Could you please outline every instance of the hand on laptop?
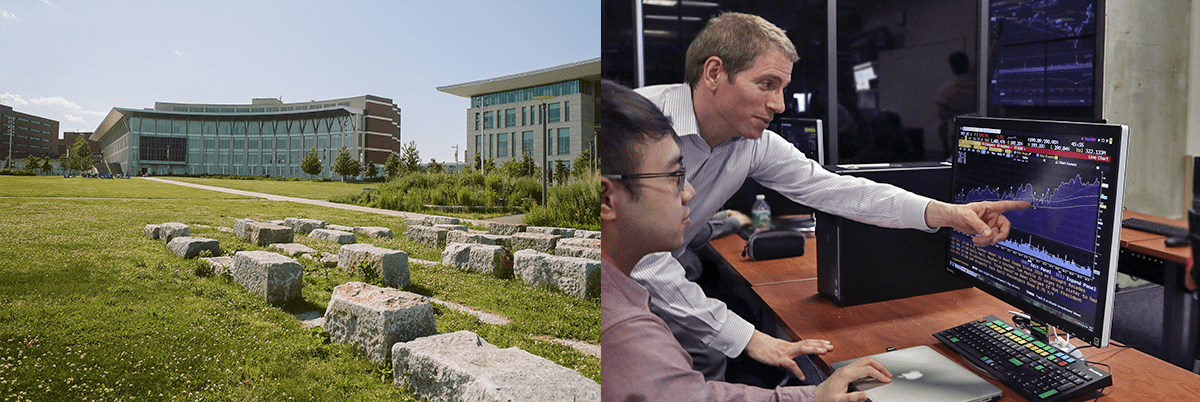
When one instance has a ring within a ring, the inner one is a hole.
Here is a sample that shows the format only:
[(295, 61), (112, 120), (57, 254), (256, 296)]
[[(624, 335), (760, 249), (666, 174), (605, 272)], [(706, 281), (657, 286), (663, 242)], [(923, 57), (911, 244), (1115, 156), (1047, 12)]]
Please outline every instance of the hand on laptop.
[(835, 371), (827, 380), (816, 386), (815, 395), (818, 402), (860, 402), (868, 400), (868, 394), (861, 392), (848, 393), (848, 387), (851, 382), (864, 377), (872, 377), (884, 383), (891, 383), (892, 374), (883, 365), (872, 358), (867, 356)]
[(927, 206), (925, 212), (926, 224), (933, 228), (940, 227), (950, 227), (971, 235), (976, 235), (972, 240), (976, 246), (987, 246), (1005, 240), (1011, 227), (1011, 223), (1002, 213), (1018, 209), (1028, 208), (1031, 204), (1026, 201), (985, 201), (966, 204), (949, 204), (937, 201), (931, 201)]
[(805, 376), (794, 359), (799, 356), (813, 354), (821, 355), (834, 349), (830, 342), (822, 340), (803, 340), (795, 342), (790, 342), (775, 338), (756, 329), (745, 349), (751, 358), (761, 363), (776, 366), (788, 370), (799, 379), (804, 380)]

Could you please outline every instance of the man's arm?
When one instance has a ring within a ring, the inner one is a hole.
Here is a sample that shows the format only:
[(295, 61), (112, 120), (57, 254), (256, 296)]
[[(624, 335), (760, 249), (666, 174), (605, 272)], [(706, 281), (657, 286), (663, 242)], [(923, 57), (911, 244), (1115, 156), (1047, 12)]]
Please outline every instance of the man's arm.
[(670, 321), (696, 335), (699, 340), (729, 357), (735, 357), (741, 354), (754, 332), (753, 325), (729, 311), (723, 302), (707, 297), (698, 285), (686, 279), (684, 269), (668, 251), (646, 255), (635, 267), (630, 276), (651, 294), (650, 303), (653, 310), (665, 321)]
[[(689, 357), (663, 325), (646, 315), (615, 323), (601, 331), (601, 341), (603, 345), (602, 392), (604, 401), (644, 400), (649, 401), (813, 401), (815, 391), (814, 387), (780, 387), (768, 389), (716, 381), (706, 381), (701, 373), (692, 369)], [(844, 385), (840, 392), (846, 392)]]

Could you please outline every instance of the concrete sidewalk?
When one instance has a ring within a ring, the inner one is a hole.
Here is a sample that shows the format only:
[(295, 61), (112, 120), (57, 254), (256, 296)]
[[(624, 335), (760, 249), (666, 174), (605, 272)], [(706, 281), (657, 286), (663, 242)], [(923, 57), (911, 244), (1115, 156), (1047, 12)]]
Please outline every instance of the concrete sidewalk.
[[(287, 201), (317, 206), (380, 214), (405, 218), (421, 219), (432, 215), (367, 207), (357, 205), (337, 203), (321, 200), (300, 198), (269, 194), (205, 185), (183, 182), (153, 177), (138, 177), (136, 178), (171, 184), (252, 197), (262, 198), (273, 201)], [(522, 215), (510, 215), (481, 221), (466, 219), (476, 225), (485, 226), (487, 221), (521, 223)]]

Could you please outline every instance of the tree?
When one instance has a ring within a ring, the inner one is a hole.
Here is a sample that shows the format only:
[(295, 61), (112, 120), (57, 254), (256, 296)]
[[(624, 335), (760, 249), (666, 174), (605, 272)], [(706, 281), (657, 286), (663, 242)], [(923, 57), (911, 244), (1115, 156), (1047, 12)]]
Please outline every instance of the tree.
[(426, 168), (426, 171), (430, 173), (445, 173), (445, 164), (437, 161), (432, 157), (429, 163)]
[(53, 167), (52, 166), (50, 157), (46, 157), (42, 162), (41, 170), (42, 172), (47, 174), (51, 172)]
[(540, 169), (537, 164), (529, 154), (522, 154), (521, 159), (512, 159), (503, 163), (499, 168), (500, 174), (513, 178), (530, 177), (540, 178)]
[(476, 152), (474, 158), (474, 170), (478, 171), (482, 171), (482, 161), (480, 153)]
[(556, 160), (554, 164), (553, 178), (557, 185), (561, 185), (566, 184), (570, 176), (570, 171), (562, 160)]
[(388, 179), (396, 177), (400, 172), (400, 158), (398, 153), (391, 152), (384, 165), (384, 169)]
[(316, 175), (320, 173), (322, 169), (322, 165), (314, 146), (306, 156), (302, 159), (301, 168), (303, 172), (309, 175)]
[(72, 170), (85, 171), (91, 169), (94, 165), (91, 151), (86, 139), (84, 136), (78, 136), (69, 151), (68, 162), (68, 169)]
[(343, 176), (343, 181), (345, 181), (347, 177), (354, 177), (360, 172), (360, 166), (359, 162), (351, 157), (345, 146), (342, 146), (335, 160), (333, 168), (335, 173)]
[(6, 169), (11, 169), (12, 164), (11, 159), (11, 157), (9, 157), (5, 159), (5, 160), (3, 168)]
[(494, 158), (488, 158), (482, 165), (482, 170), (481, 168), (482, 173), (486, 174), (490, 174), (494, 171), (496, 167), (494, 162)]
[(29, 155), (26, 160), (23, 169), (28, 172), (35, 172), (37, 168), (41, 166), (40, 159), (33, 155)]
[(366, 163), (365, 175), (367, 179), (372, 179), (378, 176), (379, 172), (375, 164), (373, 163)]
[(403, 174), (420, 172), (421, 170), (419, 153), (415, 145), (415, 141), (410, 141), (410, 143), (402, 147), (402, 154), (400, 157), (401, 170)]
[(572, 175), (576, 178), (582, 180), (586, 179), (594, 175), (594, 169), (591, 157), (590, 150), (584, 149), (571, 165), (573, 166)]

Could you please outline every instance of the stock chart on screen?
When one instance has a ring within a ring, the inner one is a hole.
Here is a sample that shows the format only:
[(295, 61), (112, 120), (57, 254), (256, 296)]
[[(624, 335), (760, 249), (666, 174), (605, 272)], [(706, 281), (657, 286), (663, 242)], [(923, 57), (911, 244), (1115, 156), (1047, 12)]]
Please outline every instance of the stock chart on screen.
[(971, 244), (971, 236), (953, 231), (951, 238), (950, 265), (969, 272), (977, 278), (1084, 328), (1093, 327), (1098, 296), (1108, 279), (1111, 252), (1108, 248), (1113, 231), (1111, 220), (1117, 170), (1112, 158), (1120, 138), (1060, 135), (964, 126), (960, 128), (954, 183), (954, 202), (959, 203), (1012, 200), (1030, 202), (1030, 208), (1004, 213), (1013, 226), (1007, 240), (988, 247), (976, 247)]

